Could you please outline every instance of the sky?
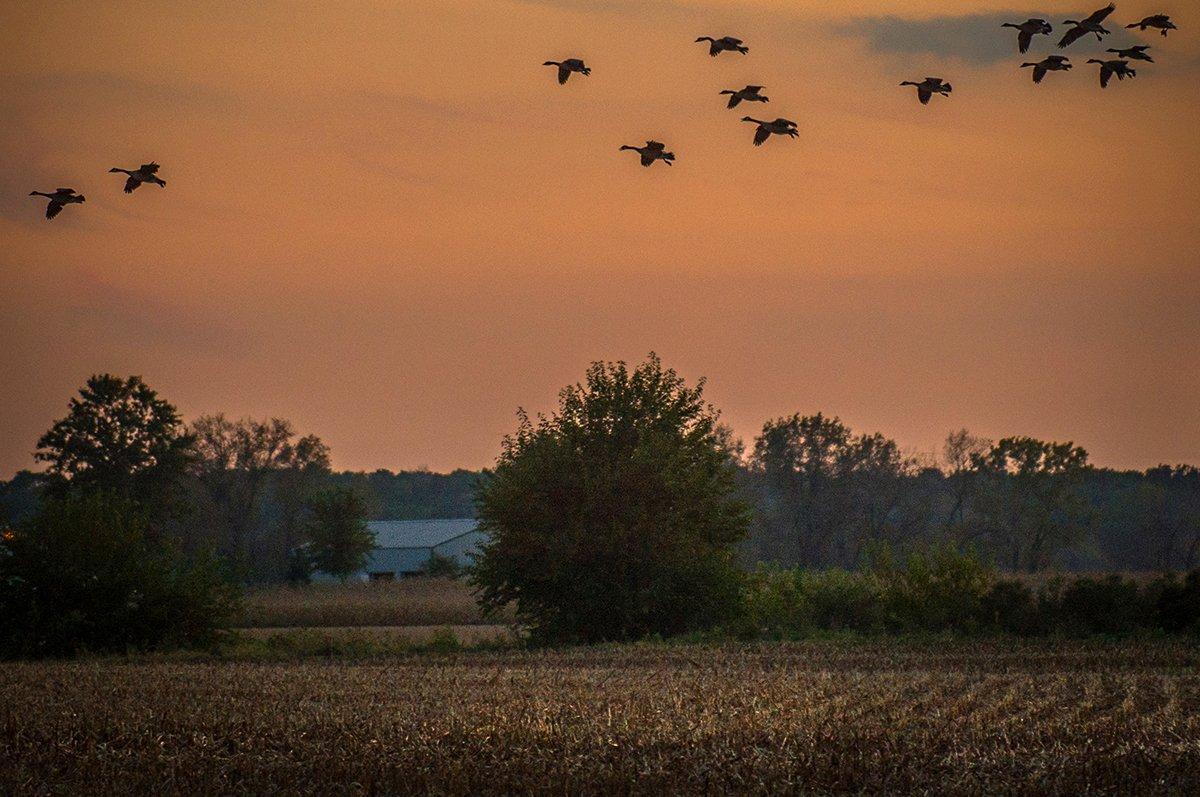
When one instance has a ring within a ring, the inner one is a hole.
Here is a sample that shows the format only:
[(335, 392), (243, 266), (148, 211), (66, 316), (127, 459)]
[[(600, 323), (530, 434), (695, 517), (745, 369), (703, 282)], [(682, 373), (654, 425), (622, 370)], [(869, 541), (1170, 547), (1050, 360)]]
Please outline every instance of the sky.
[[(935, 452), (949, 430), (1076, 441), (1101, 465), (1136, 468), (1200, 460), (1200, 14), (1179, 0), (1119, 2), (1106, 45), (1084, 40), (1067, 50), (1077, 67), (1035, 86), (1019, 64), (1057, 51), (1041, 36), (1026, 59), (1001, 23), (1041, 15), (1055, 23), (1091, 12), (1091, 2), (724, 0), (530, 0), (359, 2), (52, 3), (7, 0), (0, 8), (0, 312), (0, 478), (32, 465), (35, 444), (90, 373), (139, 374), (186, 416), (284, 417), (329, 443), (338, 469), (476, 468), (492, 464), (519, 407), (541, 412), (596, 359), (639, 361), (653, 350), (688, 379), (707, 377), (707, 396), (747, 442), (769, 417), (825, 411), (860, 431), (883, 431), (911, 452)], [(717, 92), (759, 83), (772, 101), (747, 112), (798, 121), (800, 138), (751, 147), (753, 131)], [(1102, 92), (1090, 56), (1135, 42), (1151, 43), (1156, 61)], [(110, 168), (154, 160), (167, 184), (125, 195)], [(32, 191), (73, 186), (88, 198), (48, 223)], [(663, 140), (679, 160), (644, 170), (619, 146)], [(943, 76), (955, 91), (923, 108), (901, 81)], [(1172, 13), (1180, 29), (1165, 39), (1122, 26), (1156, 12)], [(575, 56), (594, 69), (560, 87), (543, 61)], [(709, 57), (699, 35), (742, 37), (751, 52)]]

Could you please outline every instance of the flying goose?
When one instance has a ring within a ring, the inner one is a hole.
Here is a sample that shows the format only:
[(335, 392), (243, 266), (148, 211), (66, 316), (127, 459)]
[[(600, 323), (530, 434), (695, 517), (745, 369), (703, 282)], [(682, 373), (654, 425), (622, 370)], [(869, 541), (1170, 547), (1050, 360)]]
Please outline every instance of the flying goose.
[(580, 58), (570, 58), (562, 61), (550, 61), (544, 62), (543, 66), (553, 66), (557, 67), (558, 73), (558, 81), (560, 85), (566, 83), (572, 72), (577, 72), (586, 76), (590, 75), (591, 71)]
[(798, 137), (797, 123), (783, 118), (778, 118), (772, 121), (765, 121), (746, 116), (741, 121), (754, 123), (758, 125), (754, 137), (754, 146), (761, 146), (772, 134), (783, 135), (793, 138)]
[(1113, 53), (1122, 59), (1139, 60), (1154, 63), (1154, 59), (1145, 52), (1151, 48), (1147, 45), (1137, 45), (1132, 47), (1118, 49), (1112, 48), (1107, 49), (1106, 52)]
[(1167, 36), (1169, 30), (1177, 30), (1176, 26), (1170, 19), (1169, 15), (1161, 14), (1145, 17), (1140, 22), (1131, 24), (1126, 26), (1127, 29), (1131, 29), (1136, 28), (1143, 32), (1148, 28), (1156, 28), (1160, 30), (1161, 36)]
[(1034, 35), (1042, 34), (1049, 35), (1052, 31), (1052, 27), (1045, 19), (1032, 18), (1020, 24), (1010, 23), (1003, 23), (1001, 27), (1015, 28), (1019, 31), (1018, 42), (1020, 53), (1026, 53), (1030, 46)]
[(711, 57), (715, 57), (724, 51), (736, 51), (743, 54), (748, 53), (748, 47), (743, 45), (742, 40), (733, 37), (727, 36), (717, 39), (707, 36), (703, 36), (696, 39), (697, 43), (706, 41), (710, 43), (709, 52)]
[(1128, 62), (1124, 60), (1109, 60), (1089, 59), (1087, 63), (1095, 63), (1100, 65), (1100, 83), (1102, 88), (1106, 88), (1112, 76), (1116, 75), (1119, 80), (1124, 80), (1127, 76), (1131, 78), (1136, 77), (1137, 71), (1129, 66)]
[(125, 193), (131, 193), (143, 183), (153, 183), (162, 187), (166, 187), (166, 182), (155, 175), (160, 167), (156, 162), (140, 165), (137, 170), (131, 170), (115, 167), (109, 169), (110, 173), (123, 173), (128, 175), (124, 188)]
[(1098, 41), (1102, 41), (1103, 36), (1111, 33), (1100, 24), (1116, 9), (1115, 4), (1110, 3), (1107, 7), (1097, 10), (1082, 21), (1068, 20), (1063, 23), (1067, 25), (1075, 25), (1064, 36), (1058, 44), (1058, 48), (1065, 48), (1089, 33), (1094, 33)]
[(952, 88), (951, 84), (944, 82), (941, 78), (933, 77), (926, 77), (922, 82), (905, 81), (900, 84), (902, 86), (916, 86), (919, 99), (922, 104), (927, 105), (930, 100), (932, 95), (936, 93), (946, 97), (952, 92)]
[(668, 165), (672, 165), (672, 163), (675, 159), (675, 155), (671, 152), (667, 152), (663, 143), (651, 140), (648, 140), (644, 147), (640, 147), (628, 145), (624, 145), (620, 147), (620, 151), (631, 150), (639, 153), (641, 165), (645, 167), (649, 167), (657, 160), (661, 160)]
[(767, 103), (770, 99), (760, 93), (764, 87), (760, 86), (751, 86), (749, 85), (740, 90), (724, 90), (718, 93), (722, 95), (731, 95), (727, 105), (730, 109), (734, 108), (742, 101)]
[(57, 188), (54, 193), (34, 191), (28, 195), (45, 197), (50, 200), (45, 213), (47, 219), (52, 219), (59, 214), (65, 205), (85, 202), (85, 196), (76, 193), (74, 189), (68, 188)]
[(1033, 83), (1040, 84), (1048, 71), (1065, 71), (1073, 68), (1068, 57), (1059, 55), (1050, 55), (1040, 62), (1028, 63), (1022, 63), (1021, 68), (1033, 67)]

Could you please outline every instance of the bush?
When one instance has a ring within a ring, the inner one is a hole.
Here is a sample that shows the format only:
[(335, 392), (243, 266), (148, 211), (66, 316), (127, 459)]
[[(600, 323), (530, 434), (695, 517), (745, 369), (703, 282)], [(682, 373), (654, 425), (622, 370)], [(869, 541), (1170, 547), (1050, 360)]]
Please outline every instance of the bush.
[(456, 559), (433, 552), (422, 568), (422, 574), (431, 577), (458, 578), (463, 572)]
[(945, 630), (970, 631), (978, 626), (984, 600), (993, 582), (993, 571), (972, 553), (960, 553), (948, 545), (910, 554), (903, 569), (892, 568), (886, 561), (875, 568), (875, 576), (881, 581), (882, 597), (886, 605), (886, 620), (889, 625), (902, 630), (940, 631)]
[(994, 582), (980, 600), (978, 621), (981, 628), (1019, 635), (1032, 635), (1041, 631), (1041, 622), (1037, 603), (1033, 591), (1022, 581), (1005, 579)]
[(170, 646), (210, 646), (232, 619), (237, 609), (236, 592), (222, 579), (213, 559), (201, 556), (186, 560), (171, 545), (148, 537), (146, 515), (127, 500), (96, 493), (47, 502), (37, 516), (0, 542), (0, 653), (3, 657), (68, 655), (82, 651), (104, 652)]
[(1155, 594), (1154, 613), (1157, 624), (1163, 630), (1174, 633), (1200, 633), (1200, 568), (1188, 573), (1182, 585), (1172, 576), (1153, 585)]
[(885, 613), (884, 595), (878, 579), (871, 573), (852, 573), (841, 568), (822, 571), (799, 571), (797, 575), (798, 590), (807, 622), (812, 627), (824, 630), (842, 630), (873, 631), (883, 628)]

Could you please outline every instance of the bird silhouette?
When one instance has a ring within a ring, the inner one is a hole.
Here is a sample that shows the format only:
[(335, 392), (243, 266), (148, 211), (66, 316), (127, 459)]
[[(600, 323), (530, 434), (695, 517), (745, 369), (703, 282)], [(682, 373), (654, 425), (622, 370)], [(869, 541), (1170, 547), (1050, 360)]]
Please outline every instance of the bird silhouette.
[(630, 150), (640, 153), (640, 161), (642, 166), (647, 167), (651, 166), (656, 160), (661, 160), (668, 165), (671, 165), (675, 159), (674, 153), (665, 151), (665, 144), (652, 140), (648, 140), (643, 147), (624, 145), (620, 148), (621, 151)]
[(741, 101), (752, 102), (761, 102), (768, 103), (770, 99), (760, 93), (764, 87), (760, 86), (747, 86), (739, 90), (724, 90), (718, 93), (722, 95), (731, 95), (727, 105), (730, 109), (735, 108)]
[(1177, 30), (1176, 26), (1170, 19), (1169, 15), (1161, 14), (1145, 17), (1139, 22), (1127, 25), (1126, 29), (1132, 29), (1136, 28), (1143, 32), (1149, 28), (1155, 28), (1160, 30), (1161, 36), (1167, 36), (1169, 30)]
[(50, 193), (35, 191), (31, 192), (29, 196), (41, 196), (50, 199), (45, 214), (47, 219), (54, 219), (67, 204), (83, 203), (86, 201), (84, 196), (76, 193), (74, 189), (68, 188), (57, 188), (54, 193)]
[(1023, 54), (1027, 52), (1031, 44), (1033, 36), (1038, 34), (1049, 35), (1053, 31), (1052, 27), (1046, 20), (1038, 18), (1032, 18), (1020, 24), (1012, 23), (1003, 23), (1001, 27), (1015, 28), (1019, 31), (1018, 40), (1019, 52)]
[(1154, 59), (1145, 52), (1151, 48), (1147, 45), (1137, 45), (1126, 48), (1109, 48), (1105, 52), (1113, 53), (1122, 59), (1139, 60), (1154, 63)]
[(1127, 77), (1134, 78), (1137, 74), (1136, 70), (1129, 67), (1128, 61), (1116, 59), (1112, 60), (1089, 59), (1087, 63), (1094, 63), (1100, 65), (1100, 84), (1102, 88), (1106, 88), (1111, 78), (1115, 75), (1119, 80), (1123, 80)]
[(749, 48), (743, 45), (742, 40), (733, 37), (727, 36), (717, 39), (707, 36), (703, 36), (696, 39), (697, 43), (706, 41), (710, 43), (709, 52), (710, 56), (715, 57), (724, 51), (735, 51), (744, 54), (748, 53)]
[(544, 62), (543, 66), (553, 66), (557, 67), (559, 84), (565, 84), (568, 80), (572, 72), (577, 72), (585, 76), (591, 75), (591, 70), (581, 59), (575, 58), (570, 58), (562, 61), (550, 61)]
[(772, 121), (765, 121), (746, 116), (741, 121), (755, 123), (757, 127), (753, 142), (755, 146), (760, 146), (772, 135), (780, 135), (794, 138), (798, 137), (797, 123), (783, 118), (778, 118)]
[(926, 77), (922, 82), (905, 81), (900, 84), (902, 86), (912, 86), (916, 87), (919, 100), (924, 105), (928, 104), (933, 94), (939, 94), (943, 96), (948, 96), (953, 91), (951, 84), (947, 83), (940, 78), (934, 77)]
[(137, 170), (131, 170), (115, 167), (109, 169), (110, 173), (123, 173), (128, 175), (124, 188), (125, 193), (131, 193), (144, 183), (153, 183), (162, 187), (166, 187), (166, 182), (155, 175), (160, 167), (156, 162), (140, 165)]
[(1116, 6), (1110, 3), (1107, 7), (1097, 10), (1082, 21), (1068, 20), (1062, 24), (1075, 26), (1068, 31), (1058, 43), (1058, 48), (1066, 48), (1079, 39), (1090, 33), (1094, 33), (1098, 41), (1102, 41), (1103, 36), (1111, 33), (1100, 24), (1115, 10)]
[(1033, 67), (1033, 83), (1040, 84), (1048, 71), (1066, 71), (1073, 68), (1068, 57), (1059, 55), (1050, 55), (1041, 61), (1032, 63), (1022, 63), (1021, 68)]

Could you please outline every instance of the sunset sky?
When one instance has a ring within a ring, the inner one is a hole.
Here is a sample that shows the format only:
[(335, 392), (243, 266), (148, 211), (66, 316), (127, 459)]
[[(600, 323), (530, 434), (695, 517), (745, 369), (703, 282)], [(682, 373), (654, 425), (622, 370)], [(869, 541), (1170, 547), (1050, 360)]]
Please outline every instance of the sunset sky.
[[(1106, 45), (1089, 38), (1066, 51), (1077, 67), (1035, 86), (1018, 64), (1056, 51), (1046, 36), (1023, 58), (1004, 22), (1045, 15), (1057, 27), (1103, 3), (924, 0), (828, 3), (815, 0), (366, 2), (7, 2), (0, 5), (0, 346), (0, 479), (32, 463), (34, 444), (90, 373), (140, 374), (186, 415), (283, 416), (330, 443), (338, 469), (482, 467), (493, 462), (518, 406), (541, 411), (595, 359), (641, 360), (651, 349), (688, 378), (708, 377), (708, 396), (747, 441), (768, 418), (800, 411), (836, 414), (858, 431), (883, 431), (912, 451), (934, 451), (950, 429), (1076, 441), (1100, 464), (1133, 468), (1200, 458), (1200, 7), (1176, 0), (1119, 2)], [(752, 130), (717, 92), (762, 84), (772, 101), (749, 114), (797, 119), (801, 137), (751, 147)], [(1101, 89), (1089, 56), (1138, 41), (1151, 44), (1157, 64), (1137, 64), (1139, 77)], [(167, 184), (125, 195), (110, 169), (155, 159)], [(74, 187), (88, 198), (49, 223), (29, 191)], [(955, 94), (924, 107), (899, 82), (932, 74), (952, 82)], [(679, 162), (645, 169), (619, 145), (664, 140)], [(1165, 39), (1122, 27), (1153, 12), (1171, 13), (1181, 29)], [(581, 56), (594, 71), (559, 87), (544, 60)], [(751, 53), (710, 58), (697, 35), (742, 37)]]

